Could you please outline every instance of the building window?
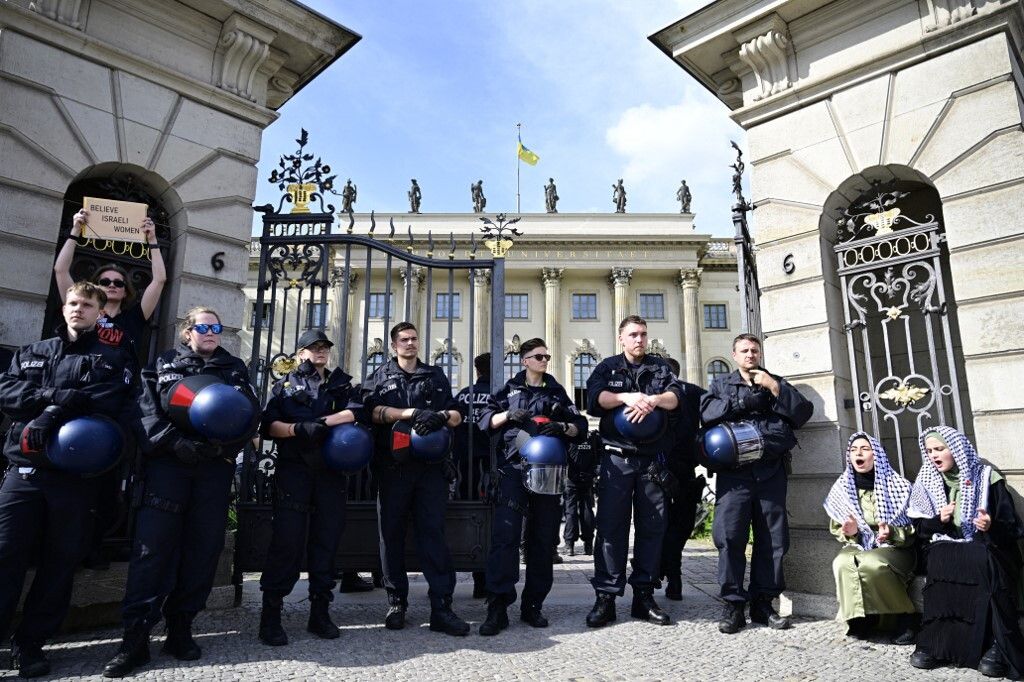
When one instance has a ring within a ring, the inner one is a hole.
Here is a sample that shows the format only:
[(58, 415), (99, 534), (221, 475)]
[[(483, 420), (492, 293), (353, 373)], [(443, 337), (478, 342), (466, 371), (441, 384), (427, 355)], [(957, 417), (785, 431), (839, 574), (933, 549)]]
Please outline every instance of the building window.
[(371, 376), (377, 369), (386, 363), (387, 359), (384, 353), (380, 352), (373, 352), (367, 358), (367, 377)]
[(727, 312), (726, 304), (704, 304), (704, 329), (728, 329)]
[(573, 376), (574, 400), (576, 407), (580, 410), (586, 410), (587, 404), (586, 384), (594, 369), (598, 364), (596, 358), (592, 355), (588, 353), (582, 353), (573, 361)]
[(306, 324), (306, 328), (325, 328), (327, 319), (328, 304), (324, 303), (309, 303), (307, 307)]
[(518, 373), (522, 368), (521, 357), (518, 353), (510, 352), (505, 354), (503, 361), (503, 370), (504, 380), (506, 383)]
[[(394, 298), (393, 293), (370, 293), (367, 304), (369, 309), (369, 317), (379, 319), (384, 319), (386, 310), (387, 317), (393, 319), (395, 315)], [(387, 301), (387, 309), (385, 307), (386, 303)]]
[(572, 319), (579, 320), (597, 320), (597, 294), (572, 294)]
[(263, 303), (260, 308), (261, 314), (257, 317), (257, 304), (253, 303), (251, 312), (250, 325), (251, 328), (255, 328), (258, 321), (264, 329), (272, 327), (272, 305), (269, 303)]
[(459, 370), (459, 364), (458, 359), (451, 353), (446, 352), (439, 354), (434, 364), (439, 367), (448, 379), (454, 392), (458, 386)]
[(528, 319), (529, 315), (529, 294), (505, 294), (505, 319)]
[(450, 293), (436, 293), (435, 300), (435, 308), (434, 315), (435, 319), (447, 319), (450, 317), (454, 319), (461, 319), (461, 297), (459, 292)]
[(642, 293), (639, 296), (639, 308), (641, 317), (648, 320), (665, 320), (664, 294)]
[(707, 364), (707, 384), (710, 385), (713, 380), (717, 377), (729, 374), (731, 370), (728, 364), (721, 360), (713, 360)]

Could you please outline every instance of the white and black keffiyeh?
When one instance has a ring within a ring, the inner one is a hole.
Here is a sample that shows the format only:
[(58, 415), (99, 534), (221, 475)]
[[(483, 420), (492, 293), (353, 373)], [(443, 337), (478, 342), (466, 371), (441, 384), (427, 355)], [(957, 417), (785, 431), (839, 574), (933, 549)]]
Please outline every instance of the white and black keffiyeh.
[(876, 535), (866, 521), (860, 505), (855, 479), (855, 474), (850, 457), (850, 447), (856, 439), (864, 438), (868, 441), (874, 453), (874, 494), (876, 507), (877, 523), (895, 526), (908, 526), (911, 522), (906, 513), (911, 495), (911, 483), (892, 468), (885, 451), (879, 441), (865, 432), (857, 432), (850, 437), (846, 450), (846, 466), (844, 472), (833, 485), (823, 505), (830, 518), (841, 524), (851, 515), (856, 519), (859, 531), (860, 545), (866, 550), (881, 546), (877, 541)]
[(911, 518), (932, 518), (939, 515), (941, 507), (949, 503), (943, 476), (926, 453), (925, 440), (928, 435), (936, 432), (951, 451), (958, 473), (959, 489), (957, 497), (960, 513), (962, 538), (954, 538), (944, 535), (934, 535), (932, 540), (960, 541), (964, 542), (971, 541), (976, 530), (973, 521), (977, 510), (986, 507), (992, 467), (982, 463), (974, 447), (965, 435), (950, 426), (939, 426), (925, 430), (919, 438), (923, 463), (913, 487), (909, 512)]

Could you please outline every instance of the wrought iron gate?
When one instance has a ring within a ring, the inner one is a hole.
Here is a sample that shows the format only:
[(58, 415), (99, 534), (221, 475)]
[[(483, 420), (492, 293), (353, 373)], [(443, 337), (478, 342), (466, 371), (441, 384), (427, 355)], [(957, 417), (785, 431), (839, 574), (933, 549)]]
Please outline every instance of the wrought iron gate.
[(741, 331), (762, 338), (762, 330), (760, 306), (760, 290), (757, 272), (754, 244), (749, 231), (747, 213), (753, 208), (742, 195), (742, 180), (745, 164), (742, 160), (742, 152), (736, 142), (730, 142), (737, 154), (736, 162), (732, 166), (734, 173), (732, 177), (732, 189), (736, 202), (732, 208), (732, 219), (735, 229), (734, 240), (737, 260), (738, 282), (738, 290), (740, 297)]
[(857, 428), (872, 433), (885, 442), (901, 473), (912, 478), (919, 466), (917, 436), (928, 425), (948, 424), (964, 431), (966, 391), (961, 391), (962, 358), (958, 364), (958, 334), (942, 266), (944, 234), (935, 214), (928, 214), (921, 223), (903, 214), (898, 205), (911, 192), (876, 187), (869, 195), (851, 204), (838, 222), (838, 243), (834, 248), (841, 282), (851, 377), (857, 407), (855, 411)]
[[(474, 235), (460, 245), (452, 234), (440, 244), (431, 235), (396, 234), (393, 219), (386, 235), (377, 234), (374, 215), (357, 233), (353, 214), (338, 214), (347, 226), (335, 224), (334, 206), (324, 206), (324, 194), (332, 191), (331, 169), (303, 149), (308, 141), (304, 130), (296, 154), (284, 156), (270, 180), (286, 192), (277, 206), (261, 206), (263, 229), (260, 245), (256, 299), (252, 313), (251, 378), (264, 401), (274, 381), (292, 369), (295, 340), (306, 328), (324, 329), (334, 342), (331, 366), (340, 366), (359, 383), (390, 357), (387, 333), (393, 324), (407, 319), (417, 324), (421, 338), (421, 360), (430, 364), (434, 358), (449, 377), (464, 372), (464, 385), (473, 386), (473, 358), (477, 353), (491, 352), (491, 375), (498, 388), (502, 374), (504, 319), (504, 257), (518, 231), (500, 214), (496, 223), (484, 218), (481, 241)], [(268, 439), (245, 456), (238, 487), (235, 577), (238, 585), (243, 571), (262, 571), (269, 542), (275, 458), (275, 445)], [(480, 473), (473, 470), (471, 452), (456, 452), (461, 484), (453, 486), (447, 512), (446, 533), (456, 570), (482, 570), (490, 546), (491, 506), (478, 499)], [(346, 570), (380, 570), (373, 475), (366, 470), (350, 478), (345, 531), (340, 545), (338, 565)], [(484, 319), (478, 319), (474, 278), (490, 275), (491, 289)], [(455, 282), (458, 275), (468, 282), (468, 307), (455, 314), (456, 301), (463, 298)], [(489, 324), (490, 333), (483, 349), (473, 346), (479, 324)], [(418, 570), (413, 541), (408, 541), (408, 570)], [(435, 292), (446, 307), (446, 316), (434, 307)], [(395, 293), (403, 294), (401, 315), (393, 304)], [(477, 258), (480, 245), (486, 246), (491, 258)], [(420, 281), (425, 285), (425, 301), (419, 297)], [(293, 204), (290, 213), (280, 212), (286, 202)], [(320, 212), (311, 212), (310, 203), (319, 204)], [(401, 285), (392, 282), (397, 274), (404, 280)]]

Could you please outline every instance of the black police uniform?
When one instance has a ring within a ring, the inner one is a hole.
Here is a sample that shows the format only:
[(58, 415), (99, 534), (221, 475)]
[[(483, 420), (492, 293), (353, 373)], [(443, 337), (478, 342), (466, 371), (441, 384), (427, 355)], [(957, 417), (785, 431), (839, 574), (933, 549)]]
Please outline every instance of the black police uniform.
[[(164, 410), (165, 398), (177, 381), (195, 374), (211, 375), (238, 389), (258, 406), (244, 362), (220, 347), (206, 359), (186, 345), (182, 344), (159, 355), (142, 373), (143, 385), (142, 397), (143, 423), (147, 435), (141, 504), (136, 516), (135, 535), (122, 610), (125, 632), (121, 653), (132, 657), (136, 666), (148, 660), (148, 632), (163, 614), (167, 621), (168, 639), (164, 649), (182, 659), (198, 658), (200, 653), (191, 637), (191, 623), (197, 613), (205, 608), (224, 543), (236, 454), (253, 433), (233, 443), (213, 444), (195, 434), (187, 434), (174, 425)], [(119, 662), (115, 656), (105, 674)]]
[[(780, 384), (780, 395), (776, 398), (763, 388), (756, 391), (764, 401), (758, 406), (751, 398), (754, 391), (737, 370), (715, 379), (701, 399), (701, 415), (705, 425), (712, 426), (720, 422), (746, 420), (754, 423), (764, 439), (764, 454), (760, 460), (737, 468), (716, 473), (716, 501), (712, 532), (715, 545), (719, 549), (718, 578), (722, 598), (728, 602), (741, 605), (747, 601), (769, 603), (784, 590), (783, 558), (789, 546), (789, 533), (786, 509), (787, 479), (785, 461), (790, 451), (797, 443), (794, 432), (810, 418), (813, 407), (793, 386), (780, 377), (772, 375)], [(751, 524), (753, 528), (753, 545), (748, 589), (744, 589), (745, 553)]]
[[(538, 494), (529, 491), (523, 484), (521, 463), (516, 438), (521, 429), (512, 423), (502, 427), (501, 439), (502, 455), (498, 471), (490, 551), (487, 563), (486, 589), (491, 599), (498, 599), (505, 607), (515, 602), (517, 595), (515, 586), (519, 579), (519, 549), (524, 517), (529, 516), (526, 533), (526, 577), (522, 595), (521, 608), (522, 612), (539, 611), (551, 588), (553, 579), (552, 546), (556, 544), (561, 514), (561, 495)], [(511, 379), (492, 399), (490, 410), (482, 415), (482, 424), (488, 424), (494, 413), (522, 409), (534, 416), (544, 416), (554, 421), (575, 425), (578, 435), (565, 441), (579, 443), (587, 438), (587, 422), (569, 398), (563, 386), (550, 375), (544, 374), (541, 386), (527, 386), (525, 369)]]
[(681, 598), (677, 590), (681, 585), (681, 562), (682, 552), (694, 528), (697, 506), (702, 496), (705, 480), (696, 476), (697, 456), (697, 435), (700, 424), (700, 399), (706, 390), (694, 384), (680, 382), (682, 394), (679, 408), (671, 414), (669, 429), (676, 435), (672, 455), (667, 461), (668, 468), (676, 478), (677, 486), (672, 495), (666, 496), (666, 530), (662, 547), (661, 576), (667, 578), (666, 596), (675, 599)]
[(653, 396), (670, 391), (681, 397), (681, 387), (667, 363), (659, 357), (647, 355), (637, 365), (627, 362), (624, 353), (605, 359), (596, 367), (587, 382), (588, 409), (589, 415), (601, 418), (600, 431), (605, 444), (599, 476), (599, 500), (596, 519), (597, 535), (594, 551), (595, 572), (592, 584), (596, 593), (624, 595), (631, 514), (635, 509), (634, 566), (628, 581), (634, 588), (634, 596), (651, 593), (660, 571), (662, 543), (665, 531), (665, 495), (663, 489), (646, 474), (654, 461), (665, 465), (673, 447), (673, 434), (669, 429), (656, 441), (643, 444), (628, 443), (613, 425), (612, 413), (599, 405), (598, 398), (602, 391), (617, 393), (639, 392)]
[[(449, 550), (445, 540), (444, 526), (449, 483), (446, 479), (443, 463), (415, 460), (397, 462), (390, 451), (392, 425), (375, 424), (374, 457), (371, 466), (378, 483), (378, 521), (384, 585), (391, 605), (407, 609), (409, 584), (405, 566), (405, 541), (410, 515), (414, 526), (417, 552), (423, 574), (429, 585), (428, 595), (433, 612), (450, 607), (456, 579)], [(360, 410), (364, 421), (371, 422), (374, 409), (378, 406), (425, 409), (434, 411), (458, 409), (450, 383), (441, 368), (418, 362), (413, 373), (405, 373), (394, 358), (382, 366), (361, 386), (359, 402), (349, 405), (351, 409)]]
[(586, 442), (571, 445), (569, 449), (569, 467), (563, 495), (563, 539), (571, 556), (575, 554), (575, 541), (582, 539), (584, 554), (592, 554), (595, 529), (594, 509), (595, 505), (595, 475), (602, 446), (599, 433), (595, 432), (589, 435)]
[(102, 414), (119, 421), (128, 433), (141, 433), (137, 404), (138, 368), (132, 343), (120, 329), (111, 327), (82, 332), (73, 342), (62, 325), (57, 336), (28, 345), (15, 353), (6, 372), (0, 375), (0, 409), (12, 419), (4, 444), (4, 453), (9, 463), (0, 492), (0, 639), (4, 639), (19, 600), (27, 568), (36, 559), (36, 574), (24, 605), (22, 621), (14, 635), (15, 645), (25, 654), (37, 653), (44, 642), (56, 632), (68, 611), (74, 572), (90, 547), (93, 516), (89, 511), (95, 502), (98, 479), (54, 469), (41, 455), (26, 456), (20, 445), (24, 427), (62, 397), (52, 394), (54, 389), (72, 389), (83, 392), (82, 404), (59, 409), (58, 423), (80, 414)]
[[(482, 411), (488, 404), (491, 389), (489, 379), (479, 378), (474, 384), (463, 389), (455, 397), (463, 420), (455, 430), (454, 458), (460, 463), (460, 471), (465, 472), (459, 484), (459, 498), (465, 500), (476, 500), (484, 498), (490, 475), (490, 437), (486, 430), (480, 428), (479, 422)], [(474, 571), (472, 575), (474, 583), (473, 597), (478, 598), (485, 596), (485, 571)], [(472, 409), (469, 407), (472, 393)]]
[[(297, 436), (278, 440), (274, 480), (275, 488), (272, 538), (260, 583), (263, 591), (267, 596), (278, 600), (291, 592), (298, 580), (302, 563), (305, 557), (309, 578), (309, 593), (311, 602), (322, 600), (330, 603), (335, 582), (335, 556), (344, 526), (348, 480), (346, 475), (324, 467), (319, 444)], [(295, 423), (310, 422), (345, 409), (355, 395), (350, 376), (336, 368), (323, 379), (312, 363), (306, 359), (293, 371), (275, 383), (262, 417), (262, 427), (265, 432), (273, 422)]]

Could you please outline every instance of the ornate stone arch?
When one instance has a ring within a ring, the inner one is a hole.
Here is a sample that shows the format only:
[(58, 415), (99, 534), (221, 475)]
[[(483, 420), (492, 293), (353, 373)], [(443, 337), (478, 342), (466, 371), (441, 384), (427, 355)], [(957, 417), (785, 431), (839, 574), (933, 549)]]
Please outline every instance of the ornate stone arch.
[(575, 348), (569, 356), (570, 364), (573, 364), (582, 354), (588, 354), (594, 357), (599, 362), (603, 359), (601, 354), (597, 349), (593, 341), (584, 337), (577, 343)]
[(658, 339), (650, 339), (646, 350), (647, 354), (665, 358), (671, 358), (671, 354), (668, 351), (662, 339)]
[[(464, 364), (462, 354), (451, 342), (451, 340), (446, 338), (431, 352), (430, 363), (440, 367), (448, 377), (454, 391), (461, 383), (460, 379)], [(446, 355), (450, 356), (453, 362), (450, 365), (442, 360)]]

